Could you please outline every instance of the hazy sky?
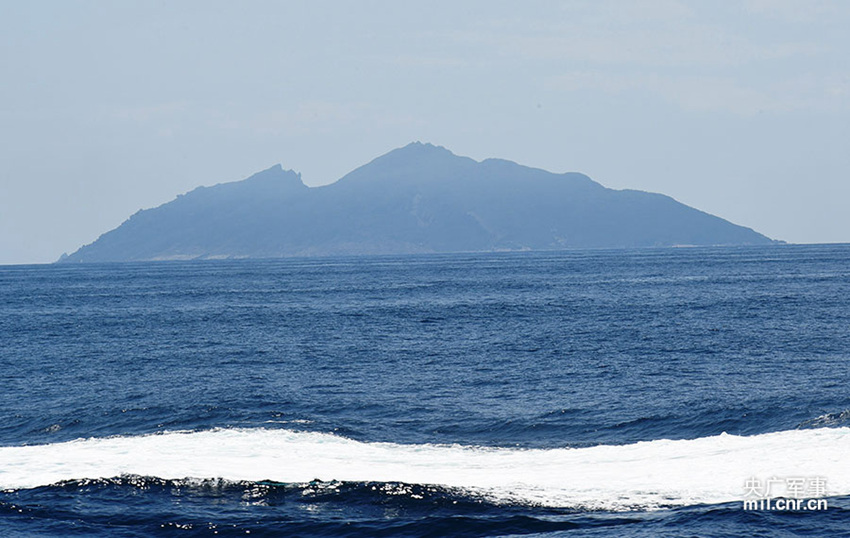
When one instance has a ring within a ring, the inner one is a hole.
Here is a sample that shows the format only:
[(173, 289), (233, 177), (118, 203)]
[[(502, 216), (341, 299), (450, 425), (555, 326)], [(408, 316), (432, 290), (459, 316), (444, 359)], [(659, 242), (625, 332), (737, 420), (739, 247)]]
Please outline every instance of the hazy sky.
[(197, 186), (241, 179), (276, 163), (300, 172), (307, 185), (326, 184), (381, 154), (415, 140), (437, 144), (476, 159), (499, 157), (556, 172), (581, 171), (606, 186), (662, 192), (693, 206), (788, 242), (849, 242), (850, 233), (850, 2), (786, 1), (515, 1), (385, 2), (355, 1), (41, 1), (0, 2), (0, 263), (49, 262), (92, 241), (139, 209), (159, 205)]

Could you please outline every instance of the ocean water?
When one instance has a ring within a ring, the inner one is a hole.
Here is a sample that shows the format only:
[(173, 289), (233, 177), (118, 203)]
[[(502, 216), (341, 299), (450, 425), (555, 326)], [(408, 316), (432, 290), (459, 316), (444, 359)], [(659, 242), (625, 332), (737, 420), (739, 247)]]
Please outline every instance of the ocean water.
[[(360, 257), (263, 261), (221, 261), (0, 267), (0, 536), (514, 536), (850, 536), (850, 245)], [(748, 479), (788, 486), (796, 478), (822, 487), (805, 492), (828, 503), (823, 510), (744, 510)]]

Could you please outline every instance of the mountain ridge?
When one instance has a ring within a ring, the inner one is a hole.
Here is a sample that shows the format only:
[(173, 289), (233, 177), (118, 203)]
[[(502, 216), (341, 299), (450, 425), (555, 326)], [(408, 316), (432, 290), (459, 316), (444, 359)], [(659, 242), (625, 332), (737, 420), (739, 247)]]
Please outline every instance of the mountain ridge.
[(666, 195), (641, 191), (608, 189), (580, 172), (557, 174), (494, 157), (480, 161), (456, 155), (442, 146), (414, 142), (375, 158), (332, 183), (318, 187), (306, 187), (299, 173), (277, 164), (241, 180), (193, 189), (160, 206), (135, 212), (127, 221), (59, 261), (68, 262), (128, 261), (209, 258), (270, 258), (346, 254), (389, 254), (431, 252), (651, 247), (686, 245), (721, 245), (766, 244), (775, 242), (763, 235), (675, 201)]

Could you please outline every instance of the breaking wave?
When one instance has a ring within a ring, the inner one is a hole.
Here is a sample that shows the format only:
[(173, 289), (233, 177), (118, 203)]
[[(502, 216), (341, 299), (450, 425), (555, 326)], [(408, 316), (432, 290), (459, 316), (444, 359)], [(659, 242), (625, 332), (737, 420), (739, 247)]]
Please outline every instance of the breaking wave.
[(500, 503), (605, 510), (645, 509), (730, 502), (742, 499), (747, 478), (818, 476), (826, 479), (828, 495), (850, 495), (850, 428), (825, 428), (787, 431), (750, 436), (721, 435), (687, 440), (657, 440), (625, 445), (605, 445), (581, 448), (529, 449), (450, 445), (377, 443), (356, 441), (331, 434), (260, 428), (256, 429), (218, 429), (196, 432), (179, 431), (148, 435), (81, 439), (55, 444), (0, 447), (0, 488), (7, 490), (27, 489), (69, 481), (92, 480), (126, 476), (155, 477), (162, 480), (217, 479), (233, 482), (307, 484), (311, 482), (401, 484), (435, 487)]

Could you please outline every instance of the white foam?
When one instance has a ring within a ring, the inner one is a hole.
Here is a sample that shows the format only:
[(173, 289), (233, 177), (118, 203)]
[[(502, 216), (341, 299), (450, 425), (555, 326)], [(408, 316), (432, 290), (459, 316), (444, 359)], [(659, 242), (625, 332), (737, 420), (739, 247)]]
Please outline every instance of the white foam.
[(850, 428), (822, 428), (746, 436), (722, 435), (691, 440), (659, 440), (619, 446), (548, 449), (520, 449), (360, 442), (329, 434), (267, 429), (221, 429), (199, 432), (177, 432), (140, 436), (84, 439), (48, 445), (0, 447), (0, 489), (31, 488), (70, 479), (103, 478), (132, 474), (170, 479), (195, 478), (302, 483), (315, 479), (366, 482), (397, 482), (439, 485), (463, 490), (497, 501), (598, 509), (648, 508), (741, 500), (745, 480), (750, 477), (825, 477), (828, 495), (850, 495)]

